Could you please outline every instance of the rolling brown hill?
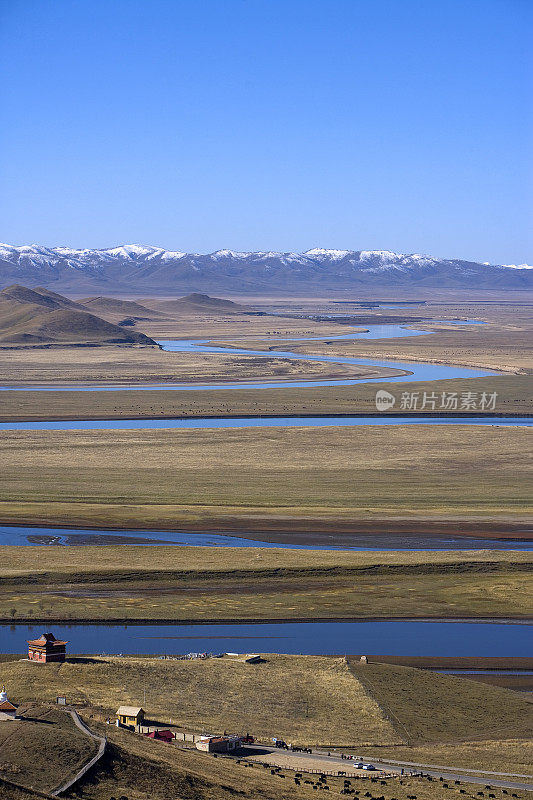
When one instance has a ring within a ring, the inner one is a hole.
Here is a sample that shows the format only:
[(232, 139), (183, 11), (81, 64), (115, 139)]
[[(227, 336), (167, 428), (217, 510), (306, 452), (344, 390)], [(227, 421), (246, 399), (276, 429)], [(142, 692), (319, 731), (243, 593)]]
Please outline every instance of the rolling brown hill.
[(140, 304), (134, 301), (123, 300), (112, 297), (100, 296), (79, 299), (78, 304), (88, 311), (112, 322), (117, 322), (124, 318), (131, 318), (136, 321), (144, 320), (157, 319), (161, 318), (162, 314), (158, 311)]
[(5, 288), (0, 293), (0, 344), (15, 345), (69, 344), (76, 345), (129, 344), (157, 345), (154, 341), (142, 333), (132, 332), (90, 313), (81, 305), (62, 296), (41, 288), (32, 289), (16, 284)]
[(202, 313), (214, 315), (223, 314), (236, 314), (243, 313), (249, 310), (247, 306), (229, 300), (208, 296), (210, 295), (199, 293), (192, 293), (182, 297), (170, 300), (147, 299), (142, 301), (143, 305), (155, 310), (172, 315), (182, 315)]

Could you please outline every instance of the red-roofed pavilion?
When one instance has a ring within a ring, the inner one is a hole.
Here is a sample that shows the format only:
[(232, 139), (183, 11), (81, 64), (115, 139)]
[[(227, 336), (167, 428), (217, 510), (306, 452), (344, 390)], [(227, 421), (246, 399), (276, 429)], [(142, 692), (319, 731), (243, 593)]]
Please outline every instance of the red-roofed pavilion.
[(28, 640), (28, 659), (34, 661), (42, 663), (57, 662), (64, 662), (66, 658), (66, 647), (67, 641), (61, 641), (56, 639), (52, 633), (43, 633), (38, 639), (32, 640)]

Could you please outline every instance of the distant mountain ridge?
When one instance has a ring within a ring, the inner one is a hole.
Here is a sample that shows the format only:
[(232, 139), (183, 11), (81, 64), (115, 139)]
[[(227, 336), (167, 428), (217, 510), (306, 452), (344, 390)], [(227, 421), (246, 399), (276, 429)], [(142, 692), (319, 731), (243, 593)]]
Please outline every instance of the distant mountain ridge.
[(382, 288), (502, 289), (533, 290), (533, 268), (526, 265), (493, 265), (457, 259), (445, 259), (416, 254), (404, 254), (381, 250), (359, 251), (314, 248), (303, 253), (243, 252), (220, 250), (210, 254), (194, 254), (141, 245), (126, 245), (104, 249), (73, 249), (62, 247), (49, 248), (37, 245), (18, 247), (0, 244), (0, 286), (12, 283), (23, 283), (28, 286), (40, 286), (70, 292), (81, 292), (87, 290), (158, 293), (223, 291), (238, 294), (282, 293), (286, 292), (315, 294), (326, 291), (354, 291), (360, 288)]

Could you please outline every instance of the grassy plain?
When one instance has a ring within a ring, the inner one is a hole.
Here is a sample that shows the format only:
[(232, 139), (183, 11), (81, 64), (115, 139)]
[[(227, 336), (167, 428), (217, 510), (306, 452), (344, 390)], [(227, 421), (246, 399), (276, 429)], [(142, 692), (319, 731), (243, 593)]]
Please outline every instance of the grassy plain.
[(123, 545), (100, 547), (3, 547), (4, 565), (0, 570), (0, 620), (96, 620), (199, 621), (389, 617), (525, 617), (533, 615), (531, 596), (533, 564), (529, 553), (453, 552), (380, 553), (340, 551), (257, 550), (237, 548), (203, 548), (149, 547)]
[[(418, 392), (421, 404), (424, 393), (436, 392), (440, 400), (443, 392), (476, 392), (479, 399), (482, 392), (497, 394), (494, 412), (501, 415), (527, 415), (533, 413), (533, 376), (521, 376), (498, 375), (493, 377), (431, 381), (398, 382), (393, 385), (376, 382), (334, 387), (287, 388), (263, 389), (259, 392), (244, 388), (230, 389), (177, 391), (171, 390), (146, 390), (139, 392), (120, 390), (103, 392), (99, 391), (0, 391), (0, 421), (95, 419), (117, 419), (195, 417), (263, 416), (376, 414), (375, 395), (381, 389), (392, 390), (397, 398), (401, 398), (403, 392)], [(403, 410), (398, 405), (384, 414), (422, 415), (428, 412), (418, 408)]]
[(356, 527), (360, 520), (379, 525), (385, 520), (406, 520), (410, 525), (453, 519), (460, 530), (463, 524), (504, 522), (527, 528), (530, 511), (531, 429), (515, 427), (429, 426), (416, 427), (307, 428), (93, 431), (4, 431), (0, 444), (1, 520), (6, 524), (53, 524), (124, 528), (277, 530), (307, 531)]
[[(342, 378), (401, 374), (394, 370), (382, 370), (376, 367), (355, 366), (283, 359), (264, 356), (253, 357), (228, 354), (181, 353), (166, 351), (153, 347), (112, 347), (0, 349), (0, 371), (3, 383), (15, 386), (66, 386), (139, 384), (196, 383), (233, 381), (237, 382), (262, 378), (275, 380), (324, 378), (329, 376)], [(83, 407), (85, 400), (78, 397), (78, 403)]]
[[(331, 340), (327, 342), (295, 343), (294, 351), (342, 355), (353, 357), (397, 358), (408, 361), (434, 361), (440, 363), (483, 367), (513, 373), (531, 374), (533, 322), (533, 305), (502, 305), (495, 306), (450, 305), (444, 308), (436, 306), (426, 307), (431, 322), (415, 323), (411, 327), (429, 331), (428, 335), (391, 339), (365, 340)], [(476, 318), (486, 323), (482, 325), (447, 324), (442, 311), (451, 319)], [(377, 313), (375, 323), (380, 321)]]

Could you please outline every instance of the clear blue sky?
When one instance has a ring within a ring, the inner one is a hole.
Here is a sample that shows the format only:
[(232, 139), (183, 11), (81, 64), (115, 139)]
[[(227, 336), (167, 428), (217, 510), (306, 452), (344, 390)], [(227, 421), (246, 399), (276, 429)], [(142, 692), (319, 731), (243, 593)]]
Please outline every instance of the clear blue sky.
[(11, 243), (103, 247), (124, 243), (156, 244), (171, 249), (204, 252), (226, 247), (239, 250), (303, 250), (317, 246), (347, 249), (388, 249), (501, 263), (533, 263), (531, 64), (532, 0), (3, 0), (0, 4), (0, 177), (2, 182), (0, 240)]

